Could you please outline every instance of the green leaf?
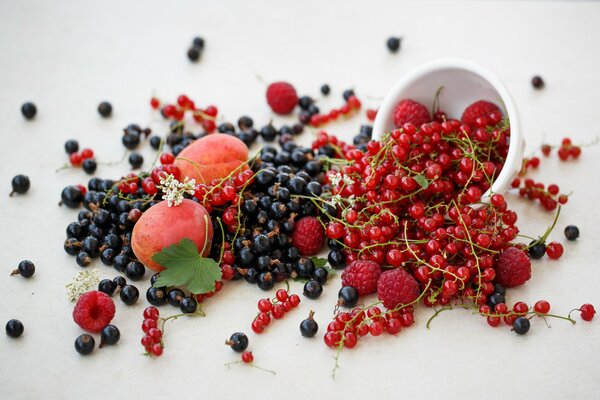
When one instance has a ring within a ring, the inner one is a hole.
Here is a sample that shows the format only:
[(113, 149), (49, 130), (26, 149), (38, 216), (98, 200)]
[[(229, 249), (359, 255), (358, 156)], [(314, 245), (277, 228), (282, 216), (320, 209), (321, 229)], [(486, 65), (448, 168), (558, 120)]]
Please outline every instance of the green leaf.
[(421, 189), (426, 189), (429, 185), (429, 183), (427, 179), (422, 175), (416, 175), (413, 177), (418, 184), (423, 188)]
[(153, 287), (176, 286), (185, 286), (192, 294), (202, 294), (211, 292), (215, 290), (215, 282), (221, 278), (221, 271), (218, 263), (212, 259), (202, 257), (193, 241), (187, 238), (183, 238), (176, 244), (164, 248), (158, 253), (152, 256), (152, 260), (159, 264), (165, 268), (160, 274)]
[(328, 260), (324, 258), (316, 257), (318, 256), (312, 256), (311, 259), (315, 265), (316, 268), (320, 267), (324, 267), (327, 264)]

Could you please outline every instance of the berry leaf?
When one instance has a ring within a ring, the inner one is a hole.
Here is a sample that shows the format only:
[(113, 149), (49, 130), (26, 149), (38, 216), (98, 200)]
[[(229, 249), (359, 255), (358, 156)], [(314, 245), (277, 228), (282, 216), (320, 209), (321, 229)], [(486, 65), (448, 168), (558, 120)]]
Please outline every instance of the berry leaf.
[(327, 264), (328, 260), (324, 258), (316, 257), (318, 256), (315, 256), (311, 257), (311, 260), (314, 264), (316, 268), (320, 267), (324, 267)]
[(158, 253), (152, 256), (152, 260), (159, 264), (165, 268), (160, 274), (153, 287), (176, 286), (185, 286), (192, 294), (202, 294), (211, 292), (215, 290), (215, 281), (221, 279), (221, 271), (218, 263), (210, 258), (202, 257), (194, 243), (189, 238), (183, 238), (176, 244), (164, 248)]
[(429, 183), (427, 179), (422, 175), (416, 175), (415, 174), (414, 179), (422, 188), (422, 189), (426, 189), (429, 185)]

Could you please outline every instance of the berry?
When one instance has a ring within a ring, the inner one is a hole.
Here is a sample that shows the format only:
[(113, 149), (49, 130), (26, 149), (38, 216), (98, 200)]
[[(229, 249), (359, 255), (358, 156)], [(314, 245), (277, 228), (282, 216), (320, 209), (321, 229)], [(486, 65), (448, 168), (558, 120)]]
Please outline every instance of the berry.
[(112, 299), (105, 293), (98, 291), (90, 291), (80, 296), (73, 310), (73, 319), (81, 328), (89, 332), (100, 332), (113, 318), (115, 314), (115, 305)]
[(91, 175), (92, 174), (96, 171), (97, 167), (97, 162), (92, 158), (87, 158), (83, 160), (82, 164), (82, 168), (86, 173)]
[(377, 282), (377, 293), (378, 297), (386, 308), (392, 309), (401, 304), (407, 304), (415, 300), (419, 295), (419, 285), (412, 275), (402, 269), (394, 269), (382, 273)]
[(528, 318), (524, 317), (519, 317), (514, 320), (513, 324), (513, 328), (512, 330), (516, 333), (520, 335), (524, 335), (525, 334), (529, 331), (530, 327), (530, 322)]
[(395, 53), (400, 49), (401, 42), (401, 38), (397, 37), (391, 37), (387, 39), (386, 45), (387, 47), (390, 52)]
[(346, 267), (346, 258), (342, 250), (340, 249), (333, 249), (329, 252), (328, 257), (328, 261), (332, 268), (337, 269), (342, 269)]
[(271, 108), (275, 113), (284, 115), (292, 112), (298, 103), (298, 97), (295, 89), (291, 84), (284, 82), (275, 82), (268, 86), (266, 94), (267, 102)]
[(252, 363), (254, 359), (252, 352), (248, 351), (244, 351), (242, 354), (241, 358), (244, 363)]
[(175, 307), (179, 307), (181, 301), (185, 296), (184, 292), (181, 289), (175, 288), (170, 290), (169, 291), (167, 295), (167, 300), (169, 304)]
[(136, 152), (132, 152), (134, 153), (131, 153), (128, 159), (128, 160), (130, 164), (133, 169), (140, 168), (142, 165), (144, 160), (142, 155)]
[(122, 288), (126, 285), (126, 281), (124, 277), (122, 276), (118, 276), (114, 278), (113, 281), (118, 287)]
[(160, 306), (166, 303), (167, 299), (167, 293), (164, 288), (150, 287), (146, 293), (146, 298), (149, 303), (155, 306)]
[(151, 307), (148, 307), (144, 310), (143, 315), (144, 319), (148, 319), (157, 320), (159, 316), (159, 310), (155, 307), (149, 306)]
[(480, 100), (473, 103), (466, 108), (461, 118), (462, 122), (469, 125), (477, 125), (476, 122), (477, 118), (486, 117), (493, 113), (501, 113), (500, 109), (494, 104), (490, 102), (484, 100)]
[(534, 305), (534, 311), (539, 314), (547, 314), (550, 310), (550, 303), (544, 300), (538, 300)]
[(108, 279), (104, 279), (99, 282), (98, 287), (98, 291), (102, 292), (108, 295), (108, 296), (112, 296), (117, 288), (117, 284), (112, 280)]
[(526, 253), (515, 247), (510, 247), (501, 252), (496, 267), (496, 281), (506, 287), (513, 287), (523, 285), (531, 276), (531, 263), (529, 258)]
[(23, 326), (22, 322), (16, 319), (12, 319), (7, 322), (7, 323), (5, 327), (6, 334), (10, 337), (14, 338), (18, 338), (19, 337), (23, 334), (24, 330), (24, 326)]
[(564, 251), (563, 245), (557, 242), (550, 242), (546, 247), (546, 253), (550, 259), (557, 259), (561, 257)]
[(276, 297), (278, 301), (282, 302), (286, 301), (289, 297), (288, 292), (284, 289), (278, 289), (276, 293)]
[(342, 273), (341, 277), (343, 286), (351, 286), (355, 288), (360, 296), (363, 296), (377, 291), (377, 283), (381, 274), (381, 270), (379, 265), (373, 261), (367, 260), (356, 260), (349, 265)]
[(137, 260), (132, 260), (134, 261), (129, 262), (126, 267), (125, 269), (125, 273), (127, 277), (128, 278), (135, 281), (141, 280), (145, 274), (145, 268), (143, 264), (139, 261)]
[(106, 118), (110, 116), (112, 112), (112, 105), (108, 102), (104, 101), (99, 104), (98, 109), (99, 114), (103, 117)]
[(192, 47), (188, 49), (187, 54), (188, 59), (193, 62), (197, 62), (199, 60), (200, 56), (200, 50), (194, 47)]
[(182, 313), (191, 314), (196, 312), (198, 305), (196, 300), (192, 297), (184, 297), (180, 302), (180, 308)]
[(322, 267), (317, 267), (314, 271), (312, 275), (312, 278), (316, 281), (323, 285), (327, 282), (328, 277), (328, 273), (327, 269)]
[(310, 338), (315, 336), (318, 330), (318, 326), (317, 322), (313, 319), (314, 313), (313, 311), (310, 311), (308, 318), (302, 321), (300, 325), (300, 331), (302, 336), (305, 337)]
[(81, 334), (76, 340), (74, 345), (77, 352), (83, 355), (87, 355), (93, 352), (95, 345), (95, 340), (91, 335), (87, 334)]
[(139, 297), (139, 291), (135, 286), (131, 285), (126, 285), (121, 288), (120, 294), (119, 292), (120, 298), (126, 305), (131, 305), (137, 302), (137, 301)]
[(546, 244), (541, 241), (532, 241), (529, 246), (528, 252), (531, 258), (535, 259), (539, 259), (542, 258), (546, 251)]
[(37, 107), (31, 102), (27, 102), (22, 105), (21, 110), (21, 111), (23, 115), (26, 119), (30, 120), (34, 118), (37, 112)]
[(303, 289), (303, 294), (307, 297), (311, 299), (317, 299), (322, 293), (323, 289), (322, 285), (318, 282), (313, 280), (309, 280), (311, 281), (306, 282)]
[(410, 99), (401, 100), (395, 107), (393, 114), (394, 122), (395, 126), (399, 128), (407, 123), (411, 123), (416, 126), (420, 126), (431, 121), (431, 117), (427, 108), (422, 104)]
[(329, 85), (325, 84), (323, 84), (320, 89), (321, 93), (326, 96), (329, 95), (330, 91), (330, 89)]
[(565, 228), (564, 233), (565, 237), (569, 240), (572, 241), (576, 240), (579, 236), (579, 230), (577, 226), (573, 225), (570, 225)]
[(302, 218), (296, 222), (294, 230), (291, 237), (292, 239), (292, 245), (298, 249), (302, 255), (307, 256), (316, 255), (321, 249), (323, 245), (325, 237), (325, 230), (317, 218), (308, 216)]
[(138, 146), (140, 142), (140, 138), (138, 134), (135, 134), (127, 133), (122, 136), (122, 142), (125, 147), (129, 150), (133, 150)]
[(119, 341), (120, 337), (120, 331), (116, 326), (112, 325), (108, 325), (102, 329), (101, 334), (101, 340), (99, 348), (102, 348), (104, 344), (111, 345), (115, 344)]
[(358, 290), (351, 286), (343, 286), (338, 293), (338, 305), (342, 305), (345, 307), (349, 308), (353, 307), (357, 305), (359, 298)]
[(21, 175), (17, 175), (12, 179), (11, 183), (12, 187), (12, 192), (8, 195), (11, 196), (15, 193), (22, 194), (26, 193), (29, 190), (30, 186), (30, 181), (28, 176), (19, 174)]
[(532, 86), (536, 89), (541, 89), (543, 88), (545, 84), (542, 78), (541, 77), (536, 75), (536, 76), (533, 77), (531, 81)]
[(192, 44), (193, 47), (199, 49), (204, 49), (205, 43), (205, 42), (204, 38), (198, 36), (193, 39)]
[(239, 332), (238, 332), (231, 335), (230, 339), (225, 342), (225, 344), (229, 345), (234, 351), (238, 352), (242, 352), (246, 350), (248, 346), (249, 342), (247, 335), (243, 333)]
[(12, 271), (11, 275), (15, 275), (19, 274), (25, 278), (29, 278), (34, 275), (35, 271), (35, 266), (31, 261), (27, 260), (23, 260), (18, 264), (18, 268), (16, 270)]
[(70, 155), (71, 154), (76, 153), (79, 149), (79, 145), (77, 141), (75, 140), (67, 140), (64, 145), (64, 146), (66, 153)]
[(64, 205), (70, 208), (75, 208), (79, 207), (84, 198), (82, 192), (78, 187), (74, 186), (66, 186), (61, 193), (61, 202), (58, 204)]
[(596, 312), (593, 305), (591, 304), (583, 304), (580, 308), (580, 315), (583, 320), (587, 321), (591, 321), (593, 318)]

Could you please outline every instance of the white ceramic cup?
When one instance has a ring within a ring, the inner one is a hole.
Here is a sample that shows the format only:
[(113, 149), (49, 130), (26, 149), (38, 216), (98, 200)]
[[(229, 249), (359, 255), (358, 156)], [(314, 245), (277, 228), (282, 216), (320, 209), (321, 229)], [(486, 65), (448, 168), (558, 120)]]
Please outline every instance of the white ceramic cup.
[(441, 59), (420, 66), (407, 74), (397, 82), (384, 99), (377, 113), (373, 129), (373, 138), (378, 139), (384, 134), (396, 128), (393, 122), (393, 111), (397, 103), (403, 99), (410, 99), (420, 102), (429, 108), (432, 107), (436, 92), (442, 86), (444, 87), (439, 96), (440, 109), (446, 112), (450, 118), (460, 118), (465, 108), (477, 100), (486, 100), (497, 104), (503, 111), (504, 116), (508, 117), (510, 125), (510, 137), (508, 154), (503, 169), (487, 192), (482, 197), (483, 202), (489, 201), (490, 193), (503, 193), (507, 191), (516, 175), (521, 169), (525, 143), (521, 133), (517, 111), (514, 101), (504, 84), (490, 71), (470, 61), (458, 59)]

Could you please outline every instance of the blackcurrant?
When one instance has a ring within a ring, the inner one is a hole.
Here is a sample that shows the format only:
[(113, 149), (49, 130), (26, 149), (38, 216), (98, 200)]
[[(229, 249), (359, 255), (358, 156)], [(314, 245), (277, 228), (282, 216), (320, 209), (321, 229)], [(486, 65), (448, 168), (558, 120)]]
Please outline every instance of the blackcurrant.
[(328, 270), (322, 267), (319, 267), (314, 270), (312, 277), (313, 279), (323, 285), (327, 282), (328, 276)]
[(359, 299), (359, 295), (357, 290), (352, 286), (343, 286), (338, 293), (338, 305), (342, 305), (345, 307), (349, 308), (353, 307), (357, 305)]
[(393, 53), (397, 52), (400, 48), (401, 42), (401, 38), (397, 37), (391, 37), (387, 40), (386, 44), (389, 51)]
[(180, 302), (180, 309), (182, 313), (186, 313), (188, 314), (195, 313), (198, 305), (196, 299), (192, 297), (184, 297)]
[(150, 287), (146, 293), (146, 298), (149, 303), (155, 306), (160, 306), (166, 303), (167, 297), (167, 291), (163, 288)]
[(185, 293), (180, 289), (176, 288), (169, 290), (167, 296), (167, 300), (169, 304), (175, 307), (179, 307), (180, 305), (181, 300), (185, 297)]
[(539, 241), (532, 241), (529, 246), (529, 248), (528, 252), (531, 258), (536, 259), (540, 259), (544, 256), (546, 249), (546, 247), (544, 243)]
[(25, 102), (21, 107), (21, 111), (23, 115), (26, 119), (30, 120), (34, 118), (37, 112), (37, 108), (34, 103), (30, 102)]
[(310, 338), (315, 336), (318, 330), (318, 326), (317, 322), (313, 319), (314, 312), (312, 311), (311, 311), (307, 319), (303, 320), (300, 325), (300, 331), (302, 336), (305, 337)]
[(494, 293), (500, 294), (504, 296), (506, 295), (506, 288), (502, 285), (498, 283), (497, 283), (495, 284), (494, 285)]
[[(65, 205), (70, 208), (78, 208), (83, 200), (83, 196), (80, 189), (74, 186), (66, 186), (61, 193), (61, 200), (60, 205)], [(87, 192), (90, 193), (92, 192)]]
[(532, 86), (536, 89), (541, 89), (543, 88), (545, 84), (541, 76), (534, 76), (531, 81)]
[(513, 328), (512, 330), (516, 333), (520, 335), (524, 335), (525, 334), (529, 331), (530, 327), (530, 322), (528, 318), (524, 317), (517, 317), (513, 323)]
[(101, 340), (99, 348), (101, 348), (105, 345), (114, 345), (119, 341), (120, 337), (120, 331), (116, 326), (112, 325), (107, 325), (102, 329), (101, 334)]
[(123, 288), (126, 284), (126, 279), (122, 276), (116, 276), (113, 280), (114, 283), (117, 284), (118, 287)]
[(142, 165), (144, 160), (142, 155), (140, 153), (134, 152), (132, 153), (131, 153), (128, 159), (128, 160), (133, 169), (140, 168)]
[(126, 277), (132, 280), (137, 281), (142, 279), (145, 273), (145, 268), (143, 264), (137, 260), (132, 260), (134, 261), (129, 262), (126, 267), (125, 270)]
[(305, 278), (309, 278), (312, 277), (313, 273), (315, 270), (315, 265), (313, 261), (309, 258), (307, 257), (303, 257), (299, 259), (295, 266), (295, 269), (299, 277)]
[(350, 89), (348, 89), (343, 92), (343, 97), (345, 101), (348, 101), (349, 98), (355, 95), (355, 94), (354, 90)]
[(7, 323), (5, 327), (6, 333), (9, 337), (16, 338), (20, 337), (23, 333), (24, 331), (24, 327), (21, 321), (20, 321), (16, 319), (12, 319), (7, 322)]
[(87, 334), (81, 334), (76, 340), (74, 345), (77, 352), (83, 355), (87, 355), (93, 352), (95, 345), (95, 340), (91, 335)]
[(496, 305), (503, 303), (505, 303), (505, 297), (504, 295), (497, 293), (493, 293), (495, 294), (490, 295), (487, 300), (487, 305), (493, 310), (494, 310)]
[(200, 51), (199, 49), (195, 47), (192, 47), (188, 49), (187, 54), (188, 59), (193, 62), (197, 62), (199, 60), (200, 56)]
[(131, 285), (127, 285), (123, 286), (119, 294), (122, 301), (127, 305), (131, 305), (137, 302), (137, 301), (139, 297), (139, 291), (135, 286)]
[(92, 174), (96, 171), (97, 167), (97, 162), (92, 158), (88, 158), (84, 160), (83, 159), (82, 168), (87, 174)]
[(127, 133), (122, 136), (122, 142), (125, 147), (129, 150), (133, 150), (138, 146), (140, 142), (140, 137), (138, 136), (140, 135)]
[(311, 299), (317, 299), (322, 293), (323, 289), (322, 285), (318, 282), (314, 280), (309, 280), (311, 281), (306, 282), (303, 289), (303, 294), (307, 297)]
[(153, 149), (158, 150), (160, 147), (161, 142), (161, 138), (158, 136), (151, 136), (149, 140), (150, 144)]
[(83, 251), (80, 251), (76, 256), (76, 261), (79, 266), (84, 267), (88, 266), (92, 261), (92, 259), (87, 252)]
[(18, 264), (18, 268), (16, 270), (12, 271), (11, 275), (16, 275), (18, 274), (26, 278), (29, 278), (34, 275), (35, 271), (35, 266), (31, 261), (27, 260), (23, 260)]
[(579, 237), (580, 233), (578, 227), (573, 225), (570, 225), (565, 228), (564, 232), (565, 236), (568, 240), (573, 241), (577, 239)]
[(106, 118), (110, 116), (112, 112), (112, 106), (109, 102), (105, 101), (103, 102), (101, 102), (98, 106), (98, 111), (101, 116)]
[(77, 239), (73, 238), (69, 238), (65, 240), (64, 245), (64, 249), (66, 253), (72, 256), (76, 256), (81, 250), (81, 246)]
[(199, 37), (195, 37), (192, 42), (193, 47), (200, 49), (203, 49), (205, 44), (205, 40), (201, 37), (197, 36)]
[(332, 268), (337, 269), (341, 269), (345, 268), (346, 264), (346, 258), (342, 250), (338, 249), (333, 249), (329, 252), (328, 257), (328, 261)]
[(330, 88), (328, 84), (323, 84), (320, 89), (321, 93), (326, 96), (329, 95), (330, 91)]
[(20, 194), (24, 194), (25, 193), (29, 190), (30, 186), (30, 181), (29, 177), (25, 175), (20, 174), (15, 176), (14, 176), (11, 182), (12, 188), (12, 192), (8, 195), (11, 196), (16, 193)]
[(271, 125), (266, 125), (260, 130), (260, 134), (264, 141), (271, 142), (276, 138), (277, 134), (277, 130)]
[(253, 127), (253, 119), (247, 116), (243, 116), (238, 119), (238, 123), (237, 123), (240, 130), (245, 131)]
[(104, 279), (99, 282), (98, 287), (98, 291), (102, 292), (108, 295), (108, 296), (112, 296), (117, 288), (117, 284), (112, 280), (108, 279)]
[(249, 342), (248, 338), (246, 334), (239, 332), (235, 332), (237, 333), (232, 334), (229, 340), (226, 341), (226, 344), (230, 346), (234, 351), (238, 352), (242, 352), (246, 350), (248, 346)]
[(70, 139), (72, 140), (67, 140), (64, 145), (65, 150), (67, 154), (69, 154), (76, 153), (79, 149), (79, 143), (75, 140)]
[(275, 281), (271, 273), (269, 272), (264, 272), (259, 275), (257, 280), (257, 284), (259, 288), (266, 291), (271, 289), (274, 287)]

